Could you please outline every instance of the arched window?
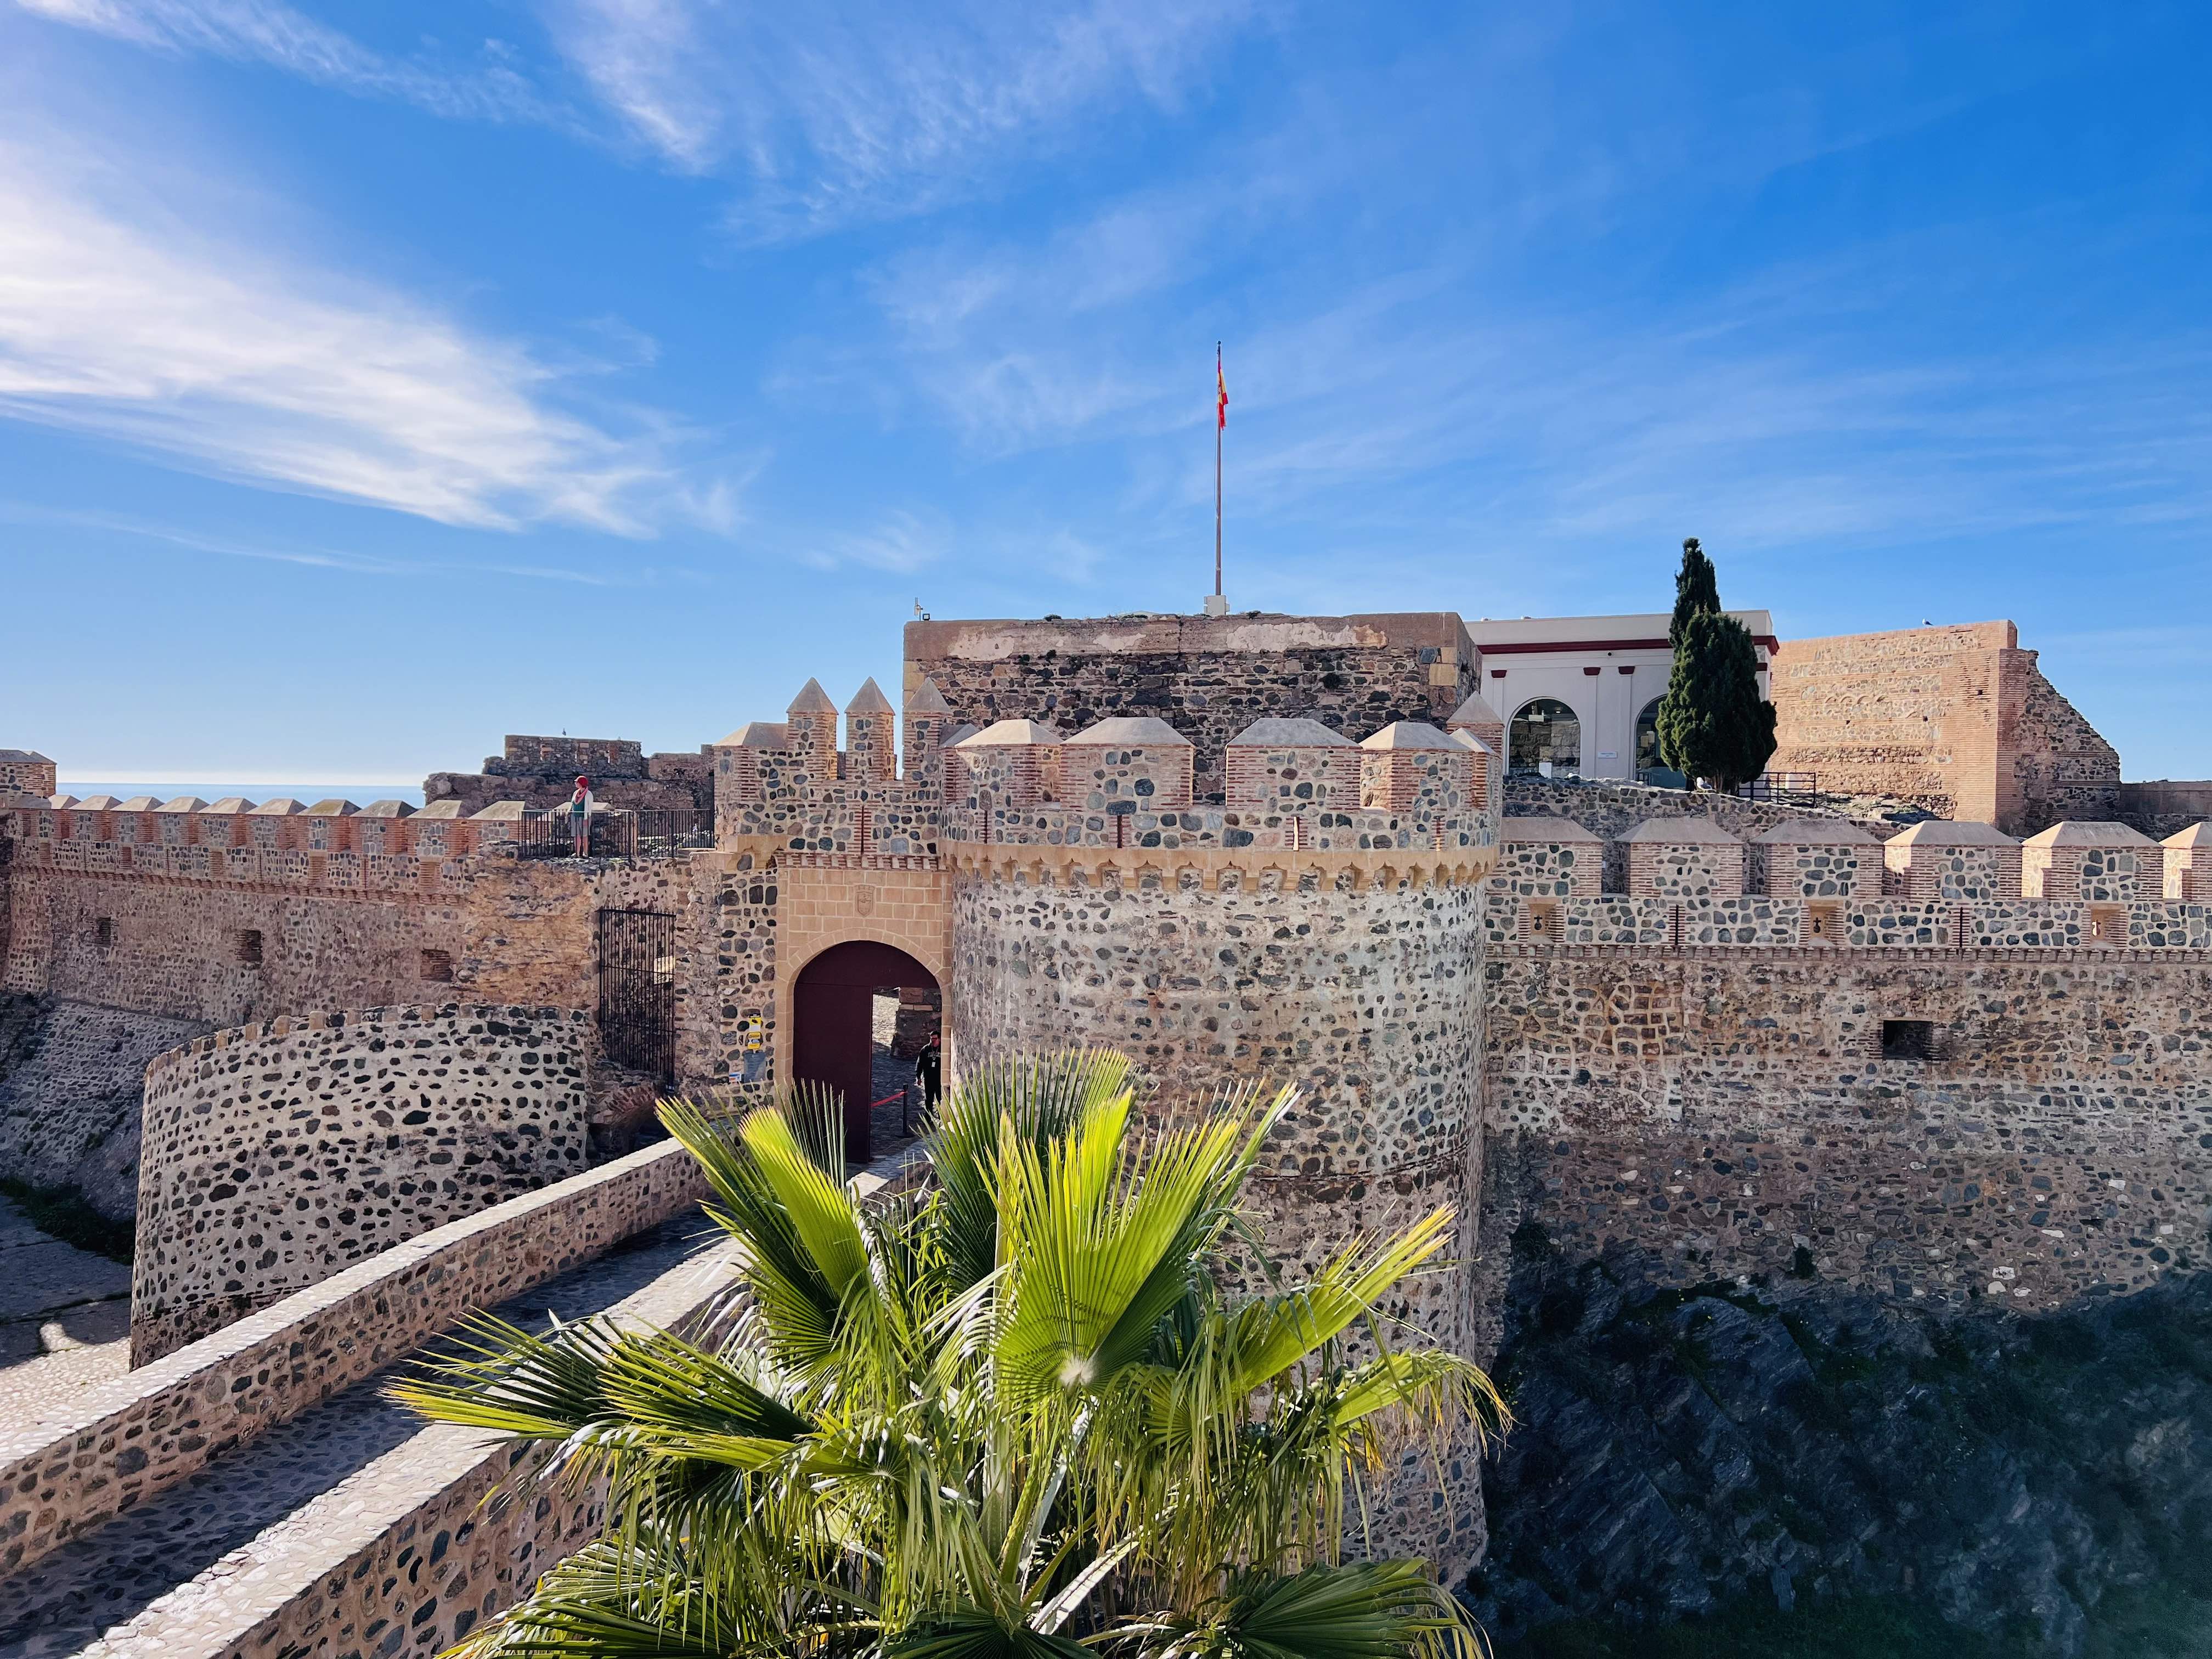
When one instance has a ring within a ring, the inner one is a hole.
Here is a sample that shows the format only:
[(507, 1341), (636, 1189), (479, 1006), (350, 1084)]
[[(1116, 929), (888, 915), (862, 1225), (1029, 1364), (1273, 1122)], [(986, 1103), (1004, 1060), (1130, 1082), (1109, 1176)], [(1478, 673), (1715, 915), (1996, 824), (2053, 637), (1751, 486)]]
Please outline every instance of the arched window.
[(1643, 783), (1665, 787), (1686, 788), (1689, 781), (1679, 772), (1669, 767), (1661, 752), (1656, 722), (1662, 699), (1654, 699), (1645, 705), (1637, 718), (1635, 735), (1636, 777)]
[(1509, 770), (1551, 777), (1579, 775), (1580, 732), (1578, 718), (1569, 706), (1555, 699), (1538, 698), (1524, 705), (1511, 720), (1509, 738)]
[(1648, 772), (1664, 767), (1664, 763), (1660, 752), (1656, 726), (1656, 719), (1661, 700), (1656, 697), (1645, 705), (1637, 717), (1635, 730), (1635, 770), (1639, 778)]

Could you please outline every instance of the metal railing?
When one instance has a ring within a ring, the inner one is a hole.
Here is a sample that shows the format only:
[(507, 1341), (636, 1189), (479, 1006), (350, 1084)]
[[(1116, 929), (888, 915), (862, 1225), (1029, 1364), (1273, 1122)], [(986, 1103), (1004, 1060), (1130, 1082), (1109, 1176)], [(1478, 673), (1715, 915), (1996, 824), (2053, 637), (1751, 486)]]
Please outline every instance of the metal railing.
[[(598, 858), (654, 859), (670, 857), (712, 845), (713, 815), (695, 808), (603, 811), (588, 819), (587, 856)], [(518, 822), (510, 841), (523, 859), (562, 859), (576, 855), (570, 814), (558, 809), (528, 816)]]
[(1759, 801), (1788, 801), (1808, 799), (1820, 794), (1818, 775), (1807, 772), (1766, 772), (1755, 780), (1737, 785), (1734, 792), (1739, 798)]

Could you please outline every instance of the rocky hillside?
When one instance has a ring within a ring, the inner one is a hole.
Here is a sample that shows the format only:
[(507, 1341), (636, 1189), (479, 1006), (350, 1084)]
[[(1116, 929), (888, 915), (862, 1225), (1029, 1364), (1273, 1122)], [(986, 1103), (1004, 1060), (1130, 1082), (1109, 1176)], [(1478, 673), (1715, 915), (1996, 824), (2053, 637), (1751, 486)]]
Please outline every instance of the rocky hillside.
[(1492, 1555), (1468, 1589), (1479, 1615), (1508, 1649), (1568, 1620), (1632, 1628), (1748, 1607), (1786, 1612), (1817, 1600), (1898, 1596), (2014, 1652), (2051, 1658), (2166, 1649), (2112, 1644), (2112, 1623), (2153, 1603), (2200, 1629), (2212, 1628), (2212, 1273), (2179, 1276), (2145, 1293), (2039, 1316), (1927, 1314), (1823, 1291), (1818, 1282), (1664, 1289), (1650, 1259), (1623, 1251), (1598, 1261), (1564, 1261), (1534, 1226), (1516, 1235), (1499, 1372), (1522, 1422), (1486, 1470)]
[(135, 1214), (143, 1070), (152, 1058), (212, 1029), (207, 1024), (11, 994), (0, 997), (0, 1171), (39, 1188), (79, 1188), (93, 1207), (112, 1220), (127, 1220)]

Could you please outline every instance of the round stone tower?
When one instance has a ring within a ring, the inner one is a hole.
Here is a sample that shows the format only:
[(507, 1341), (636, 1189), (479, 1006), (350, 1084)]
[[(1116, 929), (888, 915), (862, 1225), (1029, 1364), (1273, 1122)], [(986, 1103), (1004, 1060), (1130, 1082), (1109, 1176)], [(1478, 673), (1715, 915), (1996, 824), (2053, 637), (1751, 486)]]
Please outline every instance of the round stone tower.
[[(1401, 1226), (1439, 1204), (1459, 1213), (1449, 1267), (1413, 1281), (1393, 1313), (1455, 1352), (1470, 1352), (1481, 1047), (1480, 880), (1495, 857), (1477, 756), (1428, 727), (1391, 727), (1361, 746), (1310, 721), (1266, 720), (1231, 744), (1224, 804), (1191, 802), (1189, 745), (1159, 721), (1113, 720), (1060, 743), (1037, 727), (1036, 799), (1005, 799), (1010, 769), (1000, 744), (983, 758), (994, 804), (948, 814), (957, 1001), (951, 1040), (960, 1066), (1013, 1054), (1095, 1043), (1128, 1054), (1170, 1110), (1245, 1080), (1297, 1086), (1301, 1099), (1271, 1144), (1251, 1189), (1272, 1251), (1286, 1267), (1309, 1268), (1352, 1233)], [(1466, 1443), (1413, 1449), (1373, 1523), (1376, 1550), (1430, 1556), (1449, 1583), (1480, 1557), (1484, 1536), (1478, 1461)]]

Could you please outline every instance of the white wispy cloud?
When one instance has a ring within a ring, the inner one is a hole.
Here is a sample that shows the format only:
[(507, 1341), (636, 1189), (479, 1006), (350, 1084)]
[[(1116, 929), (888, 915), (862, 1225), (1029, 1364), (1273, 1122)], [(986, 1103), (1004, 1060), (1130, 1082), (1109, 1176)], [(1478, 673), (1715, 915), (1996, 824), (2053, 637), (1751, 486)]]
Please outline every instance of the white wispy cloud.
[(24, 11), (150, 49), (264, 64), (315, 83), (360, 95), (397, 98), (450, 118), (546, 121), (556, 119), (556, 112), (495, 43), (487, 43), (486, 62), (448, 66), (397, 61), (278, 0), (14, 0)]
[(25, 12), (151, 50), (258, 64), (349, 94), (399, 100), (451, 118), (539, 122), (587, 139), (622, 136), (680, 172), (731, 178), (737, 192), (726, 221), (740, 240), (765, 244), (802, 238), (849, 223), (903, 216), (975, 195), (1002, 171), (1061, 145), (1105, 113), (1128, 104), (1171, 110), (1204, 77), (1208, 56), (1255, 21), (1266, 0), (1073, 0), (1018, 8), (973, 0), (921, 9), (860, 3), (794, 8), (701, 6), (690, 0), (542, 0), (538, 9), (553, 56), (536, 42), (489, 41), (473, 59), (392, 57), (279, 0), (13, 0)]
[(608, 108), (672, 165), (690, 172), (728, 172), (742, 180), (729, 223), (742, 239), (772, 243), (856, 222), (900, 216), (972, 195), (990, 170), (1050, 147), (1106, 108), (1126, 100), (1171, 107), (1202, 73), (1207, 52), (1253, 21), (1251, 0), (1090, 0), (1083, 3), (1020, 7), (963, 3), (919, 8), (865, 5), (699, 9), (672, 0), (549, 0), (544, 18), (557, 48)]
[(484, 575), (598, 587), (633, 587), (698, 580), (696, 572), (680, 567), (647, 566), (630, 562), (604, 570), (513, 561), (398, 558), (324, 546), (216, 534), (127, 515), (90, 510), (55, 508), (32, 503), (0, 501), (0, 523), (33, 526), (53, 526), (96, 531), (218, 557), (284, 564), (370, 577), (420, 579)]
[[(1950, 268), (1956, 233), (1938, 226), (1792, 267), (1753, 269), (1663, 305), (1548, 300), (1499, 272), (1476, 236), (1440, 243), (1427, 262), (1351, 276), (1334, 245), (1299, 240), (1297, 264), (1267, 263), (1262, 287), (1247, 273), (1334, 184), (1325, 172), (1302, 191), (1294, 179), (1241, 210), (1206, 211), (1235, 196), (1213, 175), (1088, 207), (1021, 240), (942, 236), (886, 259), (865, 280), (892, 349), (848, 355), (848, 374), (903, 383), (909, 421), (940, 421), (988, 458), (1076, 445), (1121, 450), (1132, 483), (1121, 505), (1133, 524), (1178, 525), (1212, 495), (1210, 320), (1230, 320), (1231, 489), (1243, 524), (1288, 529), (1320, 518), (1382, 550), (1424, 532), (1441, 545), (1533, 544), (1565, 550), (1696, 532), (1774, 552), (2107, 523), (2188, 526), (2212, 520), (2212, 417), (2194, 392), (2212, 358), (2206, 339), (2173, 338), (2155, 356), (2087, 340), (2027, 361), (1940, 340), (1917, 349), (1870, 349), (1863, 322), (1911, 273)], [(837, 396), (833, 380), (777, 387), (798, 398)], [(1342, 562), (1364, 576), (1374, 565), (1364, 550)]]
[(402, 295), (271, 253), (266, 228), (225, 237), (194, 205), (165, 198), (175, 179), (151, 186), (136, 161), (103, 162), (49, 135), (0, 139), (0, 416), (66, 428), (154, 453), (218, 476), (385, 507), (454, 525), (498, 528), (556, 520), (643, 536), (672, 518), (729, 529), (738, 511), (732, 483), (689, 470), (690, 434), (651, 410), (576, 411), (562, 400), (568, 389), (523, 346), (482, 334)]
[(836, 533), (802, 546), (799, 557), (819, 568), (829, 569), (849, 565), (894, 574), (914, 573), (938, 562), (951, 548), (953, 538), (949, 526), (937, 514), (904, 509), (890, 511), (866, 528)]

